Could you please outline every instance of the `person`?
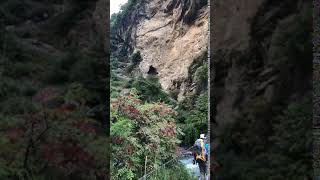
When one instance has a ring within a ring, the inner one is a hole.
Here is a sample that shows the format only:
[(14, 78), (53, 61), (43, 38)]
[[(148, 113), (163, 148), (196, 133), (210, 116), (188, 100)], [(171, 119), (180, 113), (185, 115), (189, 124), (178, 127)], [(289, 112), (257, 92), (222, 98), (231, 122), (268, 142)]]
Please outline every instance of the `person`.
[(205, 146), (205, 156), (207, 163), (208, 161), (209, 147), (209, 145), (206, 141)]
[(200, 134), (200, 138), (195, 141), (194, 148), (194, 157), (193, 164), (197, 163), (199, 167), (200, 172), (201, 180), (205, 180), (206, 174), (206, 163), (205, 150), (205, 146), (204, 139), (205, 141), (205, 136), (204, 134)]

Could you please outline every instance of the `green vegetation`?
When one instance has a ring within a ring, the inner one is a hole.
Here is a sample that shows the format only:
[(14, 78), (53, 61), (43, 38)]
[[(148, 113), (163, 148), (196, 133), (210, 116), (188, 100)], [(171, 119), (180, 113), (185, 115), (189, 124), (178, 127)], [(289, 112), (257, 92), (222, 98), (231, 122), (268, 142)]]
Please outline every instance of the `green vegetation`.
[[(40, 2), (36, 1), (5, 0), (0, 2), (0, 28), (0, 80), (0, 166), (0, 179), (39, 180), (72, 179), (86, 180), (91, 179), (107, 179), (107, 168), (109, 164), (108, 151), (108, 140), (105, 126), (103, 109), (105, 105), (106, 80), (107, 76), (105, 64), (102, 60), (106, 57), (103, 51), (66, 44), (69, 39), (66, 35), (70, 29), (64, 28), (64, 37), (40, 37), (35, 33), (43, 29), (37, 29), (37, 25), (32, 25), (32, 32), (20, 27), (25, 25), (27, 20), (37, 23), (38, 14), (47, 13), (49, 19), (52, 8), (53, 1)], [(3, 27), (17, 26), (23, 33), (10, 32)], [(51, 44), (52, 41), (64, 45), (58, 48), (56, 44)], [(46, 21), (42, 24), (50, 23)], [(54, 3), (59, 4), (56, 0)]]
[(136, 51), (138, 52), (133, 53), (131, 58), (132, 64), (136, 65), (140, 63), (142, 61), (142, 57), (141, 56), (140, 51)]
[(190, 74), (188, 79), (195, 84), (193, 92), (190, 92), (185, 95), (185, 99), (180, 102), (177, 109), (178, 115), (177, 119), (182, 130), (184, 134), (181, 138), (183, 143), (182, 145), (187, 147), (191, 146), (194, 142), (194, 140), (198, 138), (201, 133), (207, 133), (208, 125), (208, 93), (207, 89), (208, 85), (208, 78), (207, 51), (204, 51), (199, 57), (195, 59), (193, 63), (189, 69)]
[[(105, 136), (98, 133), (95, 127), (99, 127), (99, 122), (85, 113), (84, 109), (91, 109), (89, 102), (93, 102), (99, 106), (98, 98), (104, 96), (99, 94), (95, 88), (101, 86), (95, 79), (82, 79), (77, 81), (73, 80), (62, 79), (58, 82), (46, 84), (39, 81), (29, 81), (29, 77), (25, 73), (25, 67), (29, 68), (28, 62), (21, 62), (18, 67), (17, 73), (11, 72), (2, 74), (2, 80), (0, 84), (0, 118), (1, 136), (0, 141), (2, 149), (0, 151), (1, 156), (0, 161), (0, 179), (24, 179), (28, 180), (39, 179), (58, 179), (66, 174), (71, 178), (84, 179), (91, 179), (97, 176), (104, 176), (103, 173), (107, 166), (108, 162), (106, 155), (108, 149), (106, 148), (107, 140)], [(46, 66), (49, 74), (54, 67), (54, 62), (51, 66)], [(72, 170), (64, 166), (67, 162), (73, 167)], [(36, 71), (34, 73), (40, 76), (42, 72)], [(53, 85), (57, 86), (56, 88), (46, 87)], [(104, 106), (101, 98), (100, 107)], [(94, 175), (94, 173), (101, 173), (101, 175)], [(12, 79), (15, 77), (22, 77), (18, 79)], [(64, 85), (69, 82), (69, 86)], [(70, 143), (70, 147), (65, 145)]]
[[(257, 116), (261, 115), (262, 110), (266, 109), (266, 105), (263, 101), (253, 109), (251, 109), (255, 106), (249, 107), (251, 112), (248, 114), (247, 118), (243, 119), (232, 126), (226, 127), (225, 132), (221, 137), (221, 145), (213, 152), (216, 156), (219, 163), (223, 164), (220, 174), (220, 178), (227, 179), (271, 179), (302, 179), (308, 177), (312, 174), (312, 168), (309, 168), (311, 161), (311, 154), (310, 154), (312, 142), (310, 129), (312, 122), (312, 107), (311, 98), (306, 98), (301, 101), (289, 105), (287, 109), (283, 111), (282, 115), (274, 118), (267, 117), (263, 122), (261, 119), (257, 120)], [(266, 126), (270, 120), (272, 123), (270, 127)], [(267, 135), (271, 132), (274, 132), (272, 136)], [(304, 140), (309, 139), (308, 142)], [(272, 114), (272, 111), (268, 113)]]
[(163, 90), (155, 73), (150, 73), (147, 77), (143, 77), (138, 69), (138, 65), (143, 60), (139, 51), (135, 51), (129, 44), (131, 29), (129, 19), (132, 20), (131, 15), (139, 1), (132, 0), (123, 6), (121, 11), (117, 14), (113, 14), (111, 18), (111, 57), (110, 61), (111, 67), (111, 118), (112, 153), (111, 166), (111, 179), (137, 179), (144, 175), (145, 162), (147, 172), (157, 169), (148, 179), (181, 179), (192, 180), (186, 169), (178, 162), (167, 166), (158, 168), (164, 163), (176, 156), (175, 148), (178, 146), (191, 146), (201, 133), (207, 132), (208, 95), (207, 94), (208, 76), (207, 71), (208, 67), (206, 63), (207, 59), (206, 51), (194, 61), (196, 61), (189, 70), (190, 73), (188, 79), (183, 80), (190, 85), (194, 83), (196, 87), (194, 92), (187, 93), (185, 100), (181, 102), (177, 101), (179, 88), (174, 92), (167, 93)]
[[(170, 99), (169, 95), (162, 91), (157, 79), (152, 78), (146, 79), (140, 76), (132, 79), (125, 83), (114, 74), (111, 80), (111, 118), (112, 154), (111, 175), (112, 179), (135, 179), (144, 176), (144, 164), (147, 156), (147, 173), (175, 157), (175, 147), (182, 142), (177, 137), (183, 137), (183, 130), (180, 128), (181, 124), (177, 124), (177, 120), (180, 115), (173, 109), (177, 104)], [(186, 170), (178, 164), (180, 166), (168, 166), (164, 169), (160, 168), (156, 173), (152, 175), (151, 179), (157, 179), (169, 176), (179, 179), (192, 179)], [(190, 121), (194, 122), (191, 126), (201, 126), (208, 123), (200, 118), (207, 119), (207, 115), (195, 118), (198, 113), (207, 111), (207, 96), (203, 95), (198, 98), (195, 106), (197, 109), (190, 113), (195, 117), (190, 117), (188, 123)], [(129, 90), (129, 94), (120, 96), (119, 86), (124, 85)], [(190, 138), (190, 143), (195, 140)], [(173, 176), (172, 172), (177, 172)], [(202, 121), (200, 125), (198, 121)]]
[(177, 108), (178, 115), (179, 127), (181, 127), (182, 131), (185, 134), (181, 138), (183, 142), (183, 145), (187, 147), (191, 146), (194, 142), (194, 140), (198, 138), (201, 133), (207, 133), (208, 125), (208, 96), (206, 92), (198, 96), (193, 96), (189, 97), (180, 103), (178, 110)]
[(112, 14), (110, 22), (111, 26), (111, 28), (113, 28), (122, 24), (127, 18), (130, 14), (130, 11), (132, 11), (137, 3), (138, 3), (138, 0), (128, 0), (128, 2), (121, 7), (120, 12), (116, 14)]
[[(200, 95), (195, 94), (185, 99), (185, 101), (178, 103), (162, 90), (161, 86), (156, 77), (152, 76), (145, 78), (141, 76), (123, 79), (112, 73), (111, 82), (111, 99), (112, 103), (111, 108), (111, 128), (112, 144), (111, 175), (112, 179), (135, 179), (144, 176), (144, 164), (147, 156), (147, 170), (148, 172), (158, 167), (169, 160), (175, 157), (175, 147), (181, 144), (185, 146), (189, 146), (193, 144), (195, 139), (197, 139), (201, 132), (207, 132), (207, 127), (208, 97), (206, 91)], [(157, 170), (150, 179), (157, 179), (169, 176), (176, 179), (192, 179), (184, 168), (179, 165), (178, 167), (174, 166), (172, 167), (168, 166), (164, 169)], [(124, 96), (120, 94), (122, 89), (127, 89), (130, 93)], [(173, 171), (176, 175), (171, 175)]]
[(189, 176), (187, 171), (181, 164), (177, 163), (177, 165), (173, 166), (174, 167), (169, 166), (166, 168), (160, 169), (156, 174), (151, 176), (152, 177), (148, 177), (148, 179), (153, 180), (173, 179), (176, 180), (195, 180), (197, 179)]
[(174, 103), (168, 95), (168, 94), (164, 92), (161, 88), (161, 86), (157, 78), (148, 78), (146, 79), (141, 76), (138, 77), (133, 79), (128, 82), (126, 87), (129, 88), (134, 88), (137, 90), (137, 94), (139, 95), (141, 100), (148, 102), (165, 102), (165, 103), (173, 105)]
[(143, 176), (145, 162), (148, 173), (157, 166), (173, 158), (175, 150), (175, 146), (180, 142), (177, 137), (179, 131), (176, 127), (174, 118), (177, 113), (170, 107), (161, 103), (143, 103), (136, 94), (132, 88), (129, 96), (119, 97), (112, 102), (111, 109), (111, 115), (110, 119), (112, 120), (111, 126), (112, 146), (112, 162), (111, 166), (112, 174), (112, 179), (135, 179)]
[(137, 67), (142, 60), (142, 58), (140, 52), (141, 51), (136, 51), (138, 52), (134, 52), (131, 57), (130, 60), (131, 58), (131, 63), (127, 66), (126, 71), (129, 75), (136, 67), (137, 69)]

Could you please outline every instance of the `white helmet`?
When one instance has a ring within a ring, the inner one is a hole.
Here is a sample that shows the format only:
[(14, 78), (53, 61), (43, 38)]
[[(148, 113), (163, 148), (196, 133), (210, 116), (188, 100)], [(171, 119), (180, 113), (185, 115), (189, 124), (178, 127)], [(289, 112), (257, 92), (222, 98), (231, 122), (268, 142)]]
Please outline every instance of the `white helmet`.
[(205, 134), (200, 134), (200, 139), (205, 139)]

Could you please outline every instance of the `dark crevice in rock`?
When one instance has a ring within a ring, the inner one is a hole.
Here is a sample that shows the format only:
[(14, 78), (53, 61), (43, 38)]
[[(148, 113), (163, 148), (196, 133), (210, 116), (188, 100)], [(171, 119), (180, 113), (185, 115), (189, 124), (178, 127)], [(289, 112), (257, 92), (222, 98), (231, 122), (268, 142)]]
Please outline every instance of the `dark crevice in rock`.
[(152, 66), (150, 66), (148, 72), (146, 72), (150, 75), (157, 75), (158, 74), (157, 69)]

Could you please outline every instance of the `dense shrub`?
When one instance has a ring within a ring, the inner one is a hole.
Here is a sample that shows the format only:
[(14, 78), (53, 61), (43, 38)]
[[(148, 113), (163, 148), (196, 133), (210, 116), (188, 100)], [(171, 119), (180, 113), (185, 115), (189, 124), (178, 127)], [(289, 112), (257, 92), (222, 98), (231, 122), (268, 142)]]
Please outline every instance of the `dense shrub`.
[[(273, 179), (277, 180), (286, 179), (303, 179), (312, 177), (312, 163), (311, 159), (312, 131), (309, 130), (312, 125), (312, 105), (311, 98), (306, 97), (300, 101), (291, 104), (283, 111), (282, 115), (264, 120), (254, 121), (256, 115), (260, 114), (264, 110), (266, 105), (263, 101), (251, 111), (252, 116), (247, 116), (248, 119), (241, 119), (236, 123), (227, 127), (220, 136), (220, 145), (213, 153), (220, 163), (223, 165), (219, 174), (220, 178), (227, 179), (260, 179)], [(261, 129), (262, 126), (268, 130)], [(272, 114), (271, 110), (269, 113)]]
[(65, 102), (70, 104), (74, 104), (78, 106), (85, 105), (86, 102), (90, 100), (90, 95), (89, 91), (85, 88), (84, 88), (82, 84), (77, 83), (73, 83), (69, 85), (67, 92), (65, 96)]
[[(188, 97), (192, 99), (186, 99), (180, 104), (178, 110), (177, 108), (178, 116), (177, 118), (179, 122), (179, 127), (181, 127), (182, 131), (185, 134), (181, 138), (183, 142), (183, 145), (188, 147), (192, 145), (196, 139), (198, 139), (200, 134), (205, 133), (207, 133), (208, 125), (208, 95), (205, 91), (205, 93), (198, 96)], [(188, 102), (192, 102), (189, 105)]]
[(131, 57), (131, 60), (132, 64), (136, 65), (140, 63), (142, 61), (142, 57), (141, 56), (140, 51), (136, 51), (138, 52), (133, 53)]
[(183, 165), (178, 162), (174, 161), (174, 163), (178, 163), (176, 164), (171, 166), (169, 165), (160, 169), (155, 173), (151, 175), (148, 179), (153, 180), (173, 179), (176, 180), (196, 180), (196, 178), (190, 176), (188, 171), (187, 171)]
[[(9, 117), (5, 116), (1, 116), (0, 126), (3, 128), (0, 131), (0, 144), (6, 148), (1, 148), (0, 153), (0, 167), (4, 164), (6, 168), (1, 169), (0, 177), (11, 177), (3, 179), (34, 179), (34, 177), (43, 177), (43, 179), (60, 179), (63, 177), (70, 179), (106, 179), (106, 169), (108, 166), (107, 152), (109, 151), (106, 137), (98, 136), (95, 129), (96, 123), (93, 119), (87, 118), (83, 112), (75, 111), (69, 112), (67, 116), (62, 108), (60, 111), (46, 109), (42, 109), (34, 113), (26, 113), (18, 118)], [(50, 163), (50, 167), (45, 165)]]
[(141, 177), (143, 174), (143, 166), (145, 163), (146, 158), (147, 160), (147, 171), (150, 171), (159, 165), (175, 156), (175, 148), (180, 142), (177, 138), (179, 131), (176, 126), (174, 118), (176, 116), (176, 112), (166, 105), (162, 103), (143, 103), (133, 90), (130, 95), (119, 97), (112, 102), (110, 119), (112, 120), (111, 126), (112, 146), (112, 156), (111, 165), (112, 179), (135, 179)]
[(136, 67), (136, 65), (134, 64), (130, 64), (126, 67), (126, 71), (129, 75)]
[(197, 92), (199, 92), (205, 90), (206, 90), (206, 88), (208, 84), (208, 66), (209, 65), (205, 64), (203, 65), (198, 68), (197, 69), (194, 75), (193, 80), (195, 83), (196, 81), (197, 88)]
[(160, 84), (156, 78), (144, 78), (141, 76), (140, 76), (130, 81), (132, 82), (128, 82), (128, 87), (130, 88), (134, 88), (136, 89), (140, 99), (144, 101), (151, 102), (155, 102), (159, 101), (171, 104), (173, 104), (169, 97), (162, 89)]

